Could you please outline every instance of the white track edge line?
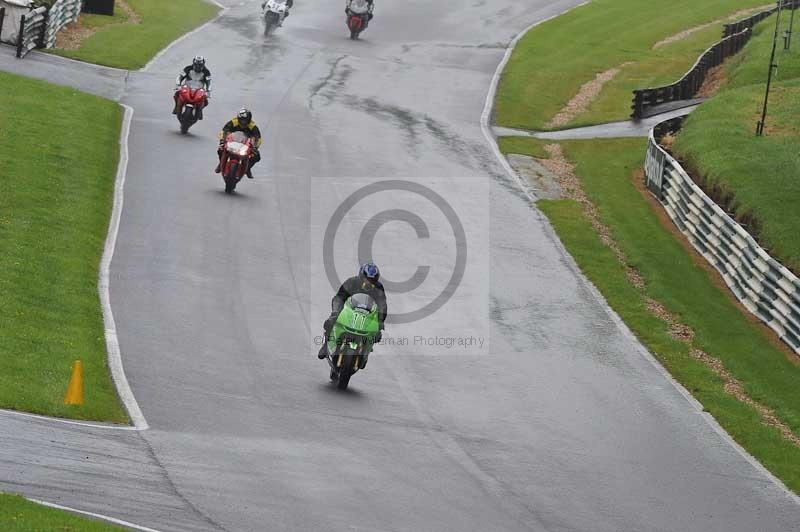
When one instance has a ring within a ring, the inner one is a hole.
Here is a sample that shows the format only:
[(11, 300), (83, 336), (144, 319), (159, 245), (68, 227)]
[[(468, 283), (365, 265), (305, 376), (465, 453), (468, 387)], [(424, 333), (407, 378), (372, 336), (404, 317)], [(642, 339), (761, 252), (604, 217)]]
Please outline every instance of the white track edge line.
[(85, 427), (101, 429), (113, 430), (134, 431), (139, 430), (135, 426), (94, 423), (42, 415), (5, 409), (0, 409), (0, 414), (21, 417), (49, 422), (54, 422)]
[(103, 312), (109, 367), (119, 395), (135, 428), (139, 430), (146, 430), (148, 426), (130, 387), (124, 371), (115, 323), (111, 306), (109, 289), (110, 283), (110, 266), (114, 255), (124, 201), (124, 188), (129, 158), (129, 151), (128, 142), (132, 119), (134, 112), (133, 108), (124, 104), (119, 104), (125, 109), (122, 127), (120, 135), (120, 157), (116, 177), (111, 220), (102, 258), (98, 286)]
[[(547, 218), (540, 216), (547, 231), (568, 265), (575, 274), (581, 284), (590, 291), (595, 299), (601, 303), (604, 309), (620, 330), (632, 343), (641, 356), (653, 365), (687, 401), (713, 430), (739, 453), (748, 463), (780, 489), (796, 504), (800, 504), (800, 497), (791, 490), (728, 434), (712, 415), (704, 410), (703, 405), (680, 383), (674, 378), (636, 337), (624, 321), (610, 306), (597, 287), (587, 279), (565, 247)], [(517, 184), (522, 192), (533, 202), (537, 199), (530, 191), (502, 153), (491, 130), (490, 122), (500, 78), (518, 41), (530, 30), (543, 23), (563, 15), (572, 10), (589, 4), (591, 0), (587, 0), (560, 13), (532, 24), (517, 35), (510, 43), (502, 60), (493, 76), (481, 118), (481, 129), (493, 152), (509, 175)]]
[(29, 501), (51, 508), (88, 516), (114, 524), (127, 527), (136, 530), (143, 532), (159, 532), (158, 530), (146, 527), (122, 520), (101, 514), (77, 509), (53, 503), (32, 498), (28, 498)]
[(216, 0), (206, 0), (207, 2), (217, 6), (222, 9), (214, 18), (195, 29), (177, 38), (162, 49), (139, 71), (141, 72), (145, 72), (157, 61), (167, 53), (170, 49), (184, 40), (200, 31), (219, 20), (230, 8), (222, 4)]

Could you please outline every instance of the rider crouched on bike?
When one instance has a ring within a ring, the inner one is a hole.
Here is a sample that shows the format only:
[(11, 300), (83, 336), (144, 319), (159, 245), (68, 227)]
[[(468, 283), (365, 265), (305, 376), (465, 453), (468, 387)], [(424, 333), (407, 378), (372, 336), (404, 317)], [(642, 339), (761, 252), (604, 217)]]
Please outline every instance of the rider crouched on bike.
[(378, 309), (379, 331), (375, 339), (375, 343), (380, 343), (388, 310), (385, 291), (383, 285), (379, 282), (380, 274), (378, 267), (373, 263), (369, 262), (360, 267), (359, 274), (344, 281), (331, 303), (332, 311), (329, 317), (324, 321), (324, 335), (322, 345), (318, 354), (319, 360), (327, 357), (327, 342), (338, 316), (348, 299), (355, 294), (365, 294), (369, 296), (376, 302)]
[[(286, 0), (286, 9), (284, 13), (283, 19), (288, 18), (290, 14), (290, 10), (293, 6), (293, 0)], [(265, 0), (262, 4), (261, 6), (262, 12), (264, 11), (268, 0)], [(282, 24), (282, 20), (281, 20), (278, 25), (281, 26)]]
[(363, 9), (362, 5), (366, 4), (367, 8), (366, 15), (367, 13), (367, 20), (364, 27), (371, 21), (373, 17), (373, 13), (374, 5), (373, 0), (347, 0), (345, 12), (348, 18), (354, 13), (359, 14), (363, 14), (364, 12), (360, 10), (353, 11), (350, 7), (354, 7)]
[[(204, 107), (208, 105), (208, 98), (210, 97), (211, 77), (211, 73), (206, 66), (206, 61), (204, 57), (198, 55), (193, 60), (192, 64), (187, 66), (182, 70), (177, 79), (174, 96), (175, 105), (173, 110), (173, 114), (178, 115), (182, 111), (182, 107), (179, 97), (179, 90), (183, 83), (189, 80), (198, 81), (203, 83), (206, 93), (206, 98), (204, 103)], [(203, 120), (203, 107), (198, 110), (198, 119)]]
[(225, 140), (228, 135), (234, 132), (239, 131), (244, 133), (252, 140), (252, 155), (247, 166), (247, 178), (254, 179), (251, 171), (253, 166), (261, 160), (259, 149), (262, 143), (262, 135), (257, 125), (252, 119), (252, 114), (247, 108), (242, 108), (234, 118), (225, 124), (219, 136), (220, 139), (217, 153), (220, 160), (215, 170), (216, 174), (221, 172), (221, 163), (224, 150)]

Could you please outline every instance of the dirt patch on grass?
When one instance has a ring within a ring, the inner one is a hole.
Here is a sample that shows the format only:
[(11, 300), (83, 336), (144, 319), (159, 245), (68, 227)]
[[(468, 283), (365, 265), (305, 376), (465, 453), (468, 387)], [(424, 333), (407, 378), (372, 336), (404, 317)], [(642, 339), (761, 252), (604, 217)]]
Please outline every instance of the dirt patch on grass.
[(76, 50), (80, 48), (84, 40), (103, 28), (114, 25), (125, 24), (141, 24), (141, 19), (129, 5), (123, 0), (115, 0), (115, 7), (124, 11), (126, 15), (125, 21), (100, 26), (90, 27), (86, 27), (83, 20), (85, 15), (81, 14), (77, 21), (64, 27), (56, 36), (55, 48), (66, 50)]
[(721, 361), (713, 357), (698, 349), (694, 348), (690, 350), (690, 355), (694, 358), (701, 361), (709, 367), (723, 380), (723, 387), (726, 393), (733, 396), (739, 401), (755, 409), (761, 417), (763, 423), (768, 426), (775, 428), (779, 431), (784, 439), (796, 446), (800, 447), (800, 438), (792, 432), (790, 428), (777, 417), (773, 410), (757, 402), (748, 396), (744, 390), (740, 382), (727, 371)]
[[(623, 267), (628, 281), (639, 290), (645, 300), (648, 310), (667, 325), (670, 336), (690, 346), (690, 355), (703, 363), (722, 379), (724, 390), (741, 402), (754, 408), (760, 415), (763, 423), (780, 431), (784, 439), (800, 447), (800, 438), (769, 408), (755, 401), (747, 395), (741, 383), (726, 369), (721, 361), (693, 345), (695, 337), (694, 330), (683, 323), (659, 302), (647, 295), (644, 280), (639, 272), (628, 264), (625, 254), (611, 236), (610, 230), (601, 220), (597, 208), (586, 195), (579, 179), (574, 172), (574, 166), (563, 154), (561, 146), (557, 144), (545, 145), (545, 149), (550, 155), (550, 159), (539, 161), (547, 168), (555, 174), (567, 198), (578, 202), (583, 208), (585, 214), (602, 242), (610, 248)], [(660, 210), (670, 226), (671, 230), (688, 249), (690, 255), (699, 266), (704, 260), (693, 249), (667, 216), (659, 204), (656, 213)], [(650, 196), (643, 184), (643, 172), (641, 169), (632, 175), (637, 189), (646, 196)], [(719, 276), (711, 275), (715, 282), (725, 293), (729, 291)], [(709, 271), (712, 267), (706, 263), (702, 266)], [(657, 203), (651, 195), (650, 201)]]
[(740, 18), (744, 18), (754, 13), (771, 8), (774, 4), (768, 4), (761, 7), (744, 9), (726, 17), (685, 30), (680, 32), (654, 44), (652, 49), (657, 49), (672, 43), (684, 40), (693, 34), (717, 24), (721, 24), (736, 20)]
[(723, 390), (741, 402), (755, 409), (761, 417), (763, 424), (778, 429), (784, 439), (800, 448), (800, 437), (793, 432), (788, 425), (778, 418), (773, 410), (749, 397), (741, 384), (724, 366), (722, 361), (693, 346), (692, 345), (695, 334), (691, 328), (679, 322), (677, 318), (656, 301), (648, 298), (648, 308), (652, 312), (669, 326), (668, 334), (677, 340), (690, 345), (690, 356), (702, 362), (723, 380)]
[(701, 98), (709, 98), (713, 96), (726, 84), (727, 80), (726, 62), (723, 63), (711, 69), (707, 72), (706, 77), (697, 94), (696, 97)]
[(564, 126), (576, 117), (586, 111), (591, 103), (597, 98), (605, 84), (613, 79), (619, 73), (621, 69), (634, 63), (627, 62), (603, 72), (597, 74), (594, 80), (588, 82), (582, 85), (579, 91), (567, 104), (563, 109), (546, 124), (546, 127), (551, 129)]
[(601, 222), (599, 213), (595, 205), (586, 195), (579, 180), (574, 172), (574, 166), (564, 155), (560, 144), (551, 144), (544, 147), (550, 156), (550, 159), (540, 160), (541, 164), (555, 175), (562, 190), (565, 198), (573, 200), (582, 205), (585, 214), (602, 242), (610, 248), (625, 269), (627, 279), (634, 286), (640, 289), (644, 288), (644, 281), (639, 272), (629, 266), (624, 254), (611, 235), (610, 229)]

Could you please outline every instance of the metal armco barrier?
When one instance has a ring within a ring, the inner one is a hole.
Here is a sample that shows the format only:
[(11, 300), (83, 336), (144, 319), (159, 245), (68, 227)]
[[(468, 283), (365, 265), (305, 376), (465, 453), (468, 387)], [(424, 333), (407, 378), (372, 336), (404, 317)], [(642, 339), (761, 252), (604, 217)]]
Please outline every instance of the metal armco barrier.
[(81, 12), (83, 0), (58, 0), (51, 8), (48, 13), (48, 20), (44, 40), (44, 48), (51, 48), (54, 46), (57, 34), (64, 26), (77, 20)]
[(746, 28), (741, 32), (728, 36), (705, 51), (687, 73), (679, 81), (667, 86), (635, 90), (632, 107), (633, 111), (631, 117), (635, 119), (641, 119), (647, 109), (665, 103), (692, 99), (697, 93), (701, 87), (709, 70), (721, 64), (726, 59), (741, 50), (753, 34), (751, 28)]
[(47, 17), (47, 9), (44, 7), (40, 7), (29, 12), (28, 14), (21, 17), (20, 28), (18, 35), (16, 51), (16, 58), (23, 58), (32, 48), (41, 47), (46, 27)]
[(800, 355), (800, 279), (770, 256), (744, 229), (715, 203), (696, 185), (680, 164), (659, 145), (656, 139), (658, 134), (666, 129), (675, 130), (679, 123), (671, 122), (651, 131), (646, 157), (645, 172), (646, 185), (660, 201), (674, 223), (702, 256), (718, 270), (727, 285), (743, 305), (765, 323), (796, 352)]

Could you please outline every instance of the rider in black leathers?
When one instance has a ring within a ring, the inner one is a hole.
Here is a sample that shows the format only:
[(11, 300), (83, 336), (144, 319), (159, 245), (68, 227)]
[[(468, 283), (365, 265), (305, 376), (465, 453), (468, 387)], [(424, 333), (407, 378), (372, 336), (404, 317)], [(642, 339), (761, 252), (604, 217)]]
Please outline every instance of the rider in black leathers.
[[(208, 105), (208, 98), (210, 97), (211, 85), (211, 73), (206, 66), (206, 59), (202, 56), (196, 56), (193, 60), (192, 64), (185, 67), (177, 77), (174, 95), (174, 99), (175, 105), (173, 110), (173, 114), (177, 115), (181, 113), (182, 109), (179, 98), (179, 90), (181, 85), (188, 80), (200, 81), (204, 85), (206, 93), (206, 98), (204, 107)], [(198, 119), (203, 120), (203, 107), (197, 110), (199, 114)]]
[(376, 344), (381, 341), (384, 324), (388, 311), (385, 291), (383, 285), (379, 282), (380, 274), (378, 267), (372, 263), (366, 263), (359, 269), (359, 275), (347, 279), (341, 286), (331, 302), (332, 312), (324, 323), (324, 333), (322, 345), (318, 354), (318, 358), (323, 359), (327, 357), (327, 340), (336, 321), (346, 301), (353, 295), (362, 293), (371, 297), (378, 306), (379, 331), (375, 340)]

